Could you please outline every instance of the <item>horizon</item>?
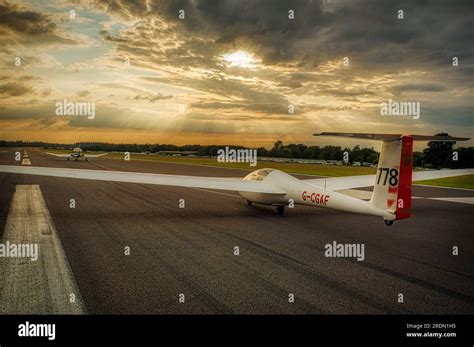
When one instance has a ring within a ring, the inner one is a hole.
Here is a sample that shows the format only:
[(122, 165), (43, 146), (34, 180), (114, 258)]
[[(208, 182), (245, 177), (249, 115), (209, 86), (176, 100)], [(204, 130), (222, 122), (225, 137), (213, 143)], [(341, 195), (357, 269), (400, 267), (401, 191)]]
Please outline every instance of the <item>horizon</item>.
[[(232, 144), (228, 143), (218, 144), (214, 143), (206, 144), (187, 143), (182, 145), (170, 143), (139, 143), (125, 142), (117, 143), (93, 141), (81, 141), (73, 143), (65, 143), (41, 141), (10, 140), (0, 139), (0, 148), (1, 146), (1, 142), (22, 142), (26, 144), (30, 142), (35, 143), (42, 143), (48, 146), (75, 146), (83, 144), (86, 145), (107, 145), (118, 146), (122, 145), (125, 146), (129, 145), (131, 146), (135, 145), (140, 146), (169, 146), (184, 147), (189, 146), (212, 147), (212, 146), (219, 147), (227, 146), (230, 147), (240, 147), (250, 149), (255, 149), (264, 148), (267, 150), (271, 150), (276, 142), (282, 140), (275, 140), (271, 146), (248, 147), (241, 144)], [(352, 149), (356, 146), (358, 146), (362, 149), (372, 149), (380, 153), (380, 145), (370, 145), (364, 146), (359, 143), (376, 143), (381, 144), (381, 140), (373, 140), (365, 141), (358, 139), (345, 138), (345, 139), (339, 141), (345, 143), (344, 145), (340, 144), (327, 144), (323, 145), (317, 144), (308, 144), (300, 142), (293, 142), (289, 143), (282, 141), (283, 146), (296, 145), (303, 145), (308, 147), (317, 146), (322, 148), (326, 146), (334, 146)], [(415, 141), (413, 151), (415, 152), (419, 152), (428, 147), (428, 141), (425, 142), (421, 141)], [(462, 145), (470, 141), (453, 141), (456, 148), (464, 147), (465, 148), (472, 147), (467, 145)], [(353, 145), (348, 145), (346, 140), (352, 141)], [(16, 147), (14, 146), (3, 146), (6, 147)], [(32, 146), (35, 147), (43, 147), (41, 146)]]

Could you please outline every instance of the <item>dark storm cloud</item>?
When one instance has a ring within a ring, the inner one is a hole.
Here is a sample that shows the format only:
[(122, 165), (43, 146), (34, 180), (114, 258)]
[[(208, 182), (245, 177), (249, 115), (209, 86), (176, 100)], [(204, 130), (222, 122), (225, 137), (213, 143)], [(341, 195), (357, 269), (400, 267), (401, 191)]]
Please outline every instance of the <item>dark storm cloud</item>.
[[(367, 77), (401, 72), (414, 69), (437, 74), (439, 82), (465, 87), (473, 59), (473, 18), (468, 14), (473, 6), (469, 1), (455, 1), (448, 3), (441, 1), (338, 1), (280, 0), (157, 0), (144, 7), (128, 1), (115, 1), (109, 12), (128, 17), (132, 15), (146, 22), (140, 30), (124, 31), (114, 37), (104, 30), (102, 34), (108, 41), (114, 41), (119, 52), (131, 57), (136, 66), (147, 67), (150, 63), (156, 66), (168, 66), (180, 72), (197, 68), (228, 73), (217, 58), (223, 53), (242, 48), (261, 58), (264, 65), (278, 65), (289, 66), (299, 71), (287, 74), (273, 70), (278, 79), (272, 79), (280, 89), (269, 92), (275, 97), (267, 103), (265, 93), (261, 94), (259, 86), (237, 81), (221, 81), (209, 73), (192, 80), (178, 79), (161, 81), (227, 97), (238, 97), (239, 101), (197, 103), (195, 107), (241, 108), (241, 102), (246, 103), (244, 109), (272, 111), (276, 108), (265, 106), (274, 103), (283, 114), (289, 103), (284, 95), (326, 95), (356, 101), (358, 96), (374, 95), (382, 90), (380, 86), (367, 89), (362, 86), (345, 90), (344, 85), (350, 84), (361, 75)], [(318, 68), (329, 61), (340, 60), (347, 55), (351, 67), (347, 73), (325, 72)], [(436, 92), (436, 87), (401, 84), (385, 91), (395, 94), (406, 92)], [(453, 70), (451, 63), (452, 55), (460, 58), (462, 69)], [(185, 9), (185, 20), (179, 20), (178, 14), (181, 9)], [(397, 10), (404, 10), (404, 20), (397, 19)], [(288, 19), (289, 9), (295, 11), (295, 20)], [(166, 26), (153, 22), (151, 18), (166, 22)], [(264, 100), (256, 100), (263, 95)]]
[[(390, 1), (371, 0), (365, 1), (306, 1), (283, 0), (279, 1), (263, 0), (159, 0), (151, 2), (150, 12), (132, 2), (119, 2), (115, 11), (121, 8), (123, 12), (162, 17), (171, 22), (177, 23), (195, 37), (211, 37), (217, 45), (231, 46), (237, 43), (245, 43), (257, 50), (264, 58), (264, 63), (271, 64), (294, 61), (304, 64), (317, 64), (323, 61), (347, 55), (356, 59), (360, 65), (404, 65), (422, 62), (445, 62), (451, 55), (458, 55), (465, 59), (472, 60), (473, 52), (472, 47), (474, 20), (469, 14), (472, 10), (472, 2), (468, 1)], [(181, 8), (187, 12), (185, 20), (178, 20), (178, 12)], [(404, 20), (397, 19), (397, 12), (401, 8), (404, 12)], [(295, 20), (288, 19), (288, 13), (290, 9), (295, 11)]]
[[(302, 39), (311, 37), (316, 27), (320, 27), (327, 21), (323, 14), (319, 1), (231, 1), (181, 1), (156, 1), (151, 3), (152, 13), (159, 13), (167, 20), (183, 26), (185, 31), (192, 32), (196, 36), (211, 38), (215, 44), (222, 46), (233, 46), (237, 41), (243, 42), (259, 52), (267, 63), (288, 59), (295, 56), (291, 50), (294, 45), (292, 41), (296, 38)], [(305, 13), (312, 20), (288, 20), (288, 9), (293, 9), (301, 14)], [(178, 13), (180, 9), (184, 9), (186, 14), (186, 20), (178, 20)]]
[(56, 28), (56, 24), (50, 21), (46, 15), (30, 10), (23, 10), (18, 6), (6, 2), (0, 5), (0, 25), (7, 27), (15, 31), (35, 35), (53, 32)]
[(12, 33), (19, 35), (21, 43), (35, 44), (46, 43), (63, 43), (70, 44), (75, 43), (72, 39), (65, 38), (58, 34), (58, 27), (49, 16), (43, 13), (22, 7), (18, 5), (5, 2), (0, 4), (0, 38), (7, 41)]

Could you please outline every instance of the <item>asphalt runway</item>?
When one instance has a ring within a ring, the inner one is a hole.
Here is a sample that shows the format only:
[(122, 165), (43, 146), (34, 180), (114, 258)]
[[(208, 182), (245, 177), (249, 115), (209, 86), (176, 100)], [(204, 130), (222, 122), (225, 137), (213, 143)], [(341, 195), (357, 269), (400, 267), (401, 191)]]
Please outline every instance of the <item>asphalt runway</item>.
[[(0, 230), (4, 230), (15, 186), (39, 184), (88, 313), (97, 314), (397, 314), (474, 314), (474, 268), (473, 205), (425, 199), (431, 197), (474, 197), (474, 191), (414, 186), (414, 195), (422, 198), (413, 200), (413, 217), (387, 228), (379, 218), (303, 206), (287, 209), (284, 216), (276, 215), (273, 207), (248, 205), (236, 193), (138, 184), (104, 182), (0, 173)], [(250, 171), (145, 161), (130, 161), (101, 157), (85, 162), (66, 161), (29, 148), (28, 152), (32, 166), (79, 168), (225, 177), (242, 177)], [(325, 258), (323, 245), (334, 242), (365, 244), (365, 261), (358, 261), (352, 258)], [(0, 152), (0, 164), (18, 165), (11, 150)], [(77, 202), (75, 210), (68, 207), (71, 197)], [(185, 199), (185, 209), (178, 208), (178, 199)], [(452, 246), (459, 246), (459, 256), (452, 255)], [(185, 303), (178, 302), (180, 292), (185, 295)], [(404, 295), (404, 303), (397, 302), (399, 292)], [(287, 302), (290, 293), (294, 294), (294, 303)], [(239, 246), (240, 255), (234, 255), (234, 246)], [(123, 255), (126, 246), (130, 247), (130, 255)]]

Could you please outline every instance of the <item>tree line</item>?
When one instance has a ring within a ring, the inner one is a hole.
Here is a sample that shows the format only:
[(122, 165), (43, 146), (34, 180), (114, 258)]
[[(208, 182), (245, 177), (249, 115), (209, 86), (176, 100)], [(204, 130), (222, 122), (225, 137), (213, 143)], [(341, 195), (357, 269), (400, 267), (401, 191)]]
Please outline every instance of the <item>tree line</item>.
[[(271, 150), (261, 147), (257, 148), (257, 156), (262, 157), (291, 158), (299, 159), (330, 160), (343, 161), (345, 153), (347, 153), (349, 164), (354, 162), (378, 164), (379, 153), (373, 148), (362, 148), (358, 145), (351, 148), (331, 145), (323, 146), (309, 146), (302, 144), (291, 144), (285, 145), (280, 140), (275, 142)], [(6, 141), (0, 140), (0, 147), (24, 147), (65, 148), (80, 147), (85, 151), (125, 152), (144, 153), (173, 152), (192, 152), (199, 156), (216, 156), (218, 151), (226, 145), (186, 145), (180, 146), (168, 144), (118, 144), (91, 142), (81, 142), (73, 144), (61, 144), (36, 141), (31, 142), (25, 141)], [(428, 142), (428, 146), (422, 152), (413, 152), (413, 164), (418, 167), (433, 168), (474, 168), (474, 147), (462, 147), (454, 148), (455, 142), (444, 141), (442, 142)], [(228, 145), (230, 149), (246, 149), (242, 146)], [(442, 133), (436, 135), (448, 135)]]

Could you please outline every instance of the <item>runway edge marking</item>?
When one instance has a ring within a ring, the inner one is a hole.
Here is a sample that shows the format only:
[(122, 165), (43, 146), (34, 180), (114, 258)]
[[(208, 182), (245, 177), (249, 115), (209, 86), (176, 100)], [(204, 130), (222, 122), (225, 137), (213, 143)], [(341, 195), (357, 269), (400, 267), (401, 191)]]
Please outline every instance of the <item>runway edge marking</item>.
[(443, 201), (459, 203), (468, 204), (474, 204), (474, 197), (441, 197), (439, 198), (428, 198), (426, 199), (432, 200)]
[(414, 186), (433, 188), (449, 189), (456, 190), (469, 191), (474, 192), (474, 189), (466, 188), (449, 187), (447, 186), (437, 186), (431, 185), (419, 184), (413, 183)]
[[(3, 235), (0, 242), (4, 244), (8, 241), (17, 244), (25, 243), (38, 244), (38, 260), (32, 262), (30, 258), (12, 257), (0, 258), (0, 272), (2, 279), (0, 283), (0, 314), (85, 314), (86, 310), (71, 269), (47, 206), (44, 199), (39, 185), (16, 185), (16, 190), (13, 196)], [(75, 302), (70, 303), (70, 294), (75, 294)]]

